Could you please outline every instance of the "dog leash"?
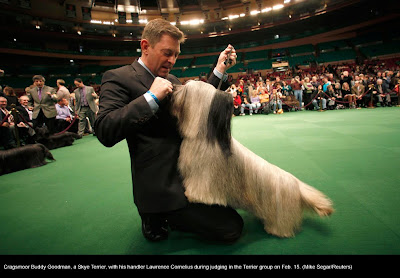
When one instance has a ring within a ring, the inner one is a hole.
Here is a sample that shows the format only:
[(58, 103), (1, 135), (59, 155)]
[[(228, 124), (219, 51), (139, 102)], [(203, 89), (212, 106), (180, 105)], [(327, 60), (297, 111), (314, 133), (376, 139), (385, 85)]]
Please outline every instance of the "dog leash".
[[(234, 46), (232, 46), (230, 51), (228, 55), (226, 60), (224, 62), (225, 65), (230, 64), (232, 62), (230, 58), (231, 52), (232, 54), (233, 47)], [(222, 76), (220, 80), (219, 84), (217, 88), (217, 90), (220, 90), (222, 84), (223, 78), (224, 75), (226, 71), (225, 70), (222, 74)]]

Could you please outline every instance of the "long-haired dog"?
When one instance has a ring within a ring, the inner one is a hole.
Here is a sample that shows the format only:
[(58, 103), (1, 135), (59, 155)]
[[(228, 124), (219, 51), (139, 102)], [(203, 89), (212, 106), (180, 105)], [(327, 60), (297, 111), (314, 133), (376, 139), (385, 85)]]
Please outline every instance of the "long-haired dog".
[(0, 150), (0, 175), (14, 172), (26, 169), (31, 168), (39, 167), (47, 164), (46, 159), (55, 160), (49, 149), (42, 144), (37, 143), (37, 144), (28, 145), (16, 148), (5, 150)]
[(48, 128), (46, 127), (38, 127), (34, 130), (36, 131), (35, 138), (36, 141), (46, 146), (50, 150), (67, 146), (71, 146), (75, 140), (75, 139), (79, 139), (83, 137), (73, 132), (65, 132), (58, 134), (50, 134)]
[(333, 212), (332, 203), (323, 193), (299, 180), (298, 178), (261, 158), (243, 146), (231, 136), (231, 122), (233, 107), (233, 100), (231, 94), (215, 89), (212, 85), (199, 81), (192, 81), (183, 86), (177, 86), (171, 97), (171, 112), (177, 119), (179, 129), (183, 139), (180, 151), (178, 166), (183, 179), (185, 194), (190, 202), (220, 205), (243, 209), (252, 213), (263, 221), (265, 231), (279, 237), (292, 237), (301, 225), (304, 210), (309, 209), (321, 216), (327, 216)]

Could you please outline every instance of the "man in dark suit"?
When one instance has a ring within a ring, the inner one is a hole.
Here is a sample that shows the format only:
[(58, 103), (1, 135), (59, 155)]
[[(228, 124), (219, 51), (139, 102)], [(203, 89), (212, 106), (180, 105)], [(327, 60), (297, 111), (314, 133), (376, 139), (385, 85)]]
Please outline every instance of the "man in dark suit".
[[(206, 239), (228, 242), (233, 242), (240, 237), (243, 226), (243, 221), (239, 214), (232, 208), (219, 206), (189, 203), (185, 196), (181, 178), (177, 166), (180, 146), (182, 139), (178, 131), (175, 119), (169, 113), (167, 95), (173, 91), (173, 85), (180, 84), (179, 80), (169, 73), (175, 63), (180, 51), (180, 45), (184, 40), (184, 35), (179, 29), (163, 19), (156, 19), (149, 22), (143, 31), (141, 43), (142, 54), (140, 58), (131, 64), (120, 68), (108, 71), (103, 75), (98, 112), (95, 123), (95, 130), (99, 141), (107, 147), (111, 147), (125, 138), (130, 149), (134, 200), (142, 220), (142, 233), (148, 240), (156, 241), (168, 238), (168, 225), (171, 229), (194, 233)], [(222, 74), (236, 63), (236, 53), (230, 44), (220, 55), (216, 67), (207, 81), (217, 87), (222, 77), (225, 81), (227, 76)], [(225, 65), (225, 61), (232, 48), (231, 57), (232, 63)], [(228, 88), (229, 84), (223, 82), (222, 89)]]
[(34, 75), (33, 80), (35, 87), (28, 91), (29, 102), (28, 106), (33, 106), (33, 115), (32, 113), (33, 127), (41, 127), (44, 123), (47, 127), (50, 133), (55, 133), (55, 119), (57, 112), (55, 106), (57, 99), (56, 92), (54, 88), (45, 85), (45, 78), (40, 75)]

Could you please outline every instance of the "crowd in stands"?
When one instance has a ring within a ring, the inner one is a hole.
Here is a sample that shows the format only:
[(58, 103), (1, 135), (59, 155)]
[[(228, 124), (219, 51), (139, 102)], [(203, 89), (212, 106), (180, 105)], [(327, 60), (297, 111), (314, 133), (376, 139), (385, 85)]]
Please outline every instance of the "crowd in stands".
[[(234, 101), (234, 116), (245, 115), (247, 110), (249, 115), (255, 113), (283, 113), (283, 106), (287, 111), (296, 110), (329, 110), (349, 108), (354, 109), (373, 107), (400, 106), (399, 96), (400, 90), (400, 68), (397, 63), (389, 67), (384, 63), (379, 64), (367, 63), (363, 65), (350, 64), (319, 66), (314, 68), (289, 70), (280, 72), (271, 72), (262, 77), (260, 73), (240, 75), (237, 80), (227, 91), (232, 93)], [(290, 105), (287, 100), (293, 96), (298, 102), (297, 106)]]
[[(370, 107), (400, 106), (400, 65), (395, 58), (386, 62), (366, 62), (362, 64), (349, 63), (305, 68), (295, 68), (277, 72), (266, 72), (264, 76), (259, 73), (248, 73), (238, 76), (236, 80), (229, 76), (232, 85), (227, 91), (232, 94), (234, 105), (234, 116), (258, 113), (267, 114), (271, 113), (282, 114), (283, 110), (290, 111), (313, 110), (358, 109)], [(44, 76), (34, 75), (32, 84), (25, 89), (25, 93), (18, 98), (12, 87), (6, 86), (0, 90), (0, 148), (8, 149), (16, 146), (16, 138), (15, 133), (17, 128), (21, 144), (35, 143), (35, 128), (45, 125), (53, 134), (67, 130), (81, 134), (93, 133), (94, 116), (97, 112), (99, 86), (86, 86), (79, 77), (74, 80), (75, 88), (70, 85), (66, 87), (65, 81), (61, 79), (57, 80), (57, 87), (53, 88), (45, 85)], [(13, 106), (19, 113), (19, 119), (15, 120), (11, 112)], [(289, 100), (296, 100), (296, 106)]]
[(65, 81), (61, 79), (57, 80), (57, 87), (55, 88), (45, 85), (45, 78), (39, 74), (32, 77), (33, 84), (25, 88), (25, 93), (18, 97), (12, 87), (5, 86), (4, 89), (0, 87), (0, 148), (7, 149), (14, 148), (19, 145), (32, 144), (36, 142), (36, 134), (37, 128), (46, 128), (50, 134), (61, 133), (67, 131), (76, 133), (79, 135), (94, 134), (94, 120), (98, 107), (98, 96), (93, 87), (85, 85), (79, 77), (74, 80), (75, 89), (71, 90), (67, 89), (65, 85)]

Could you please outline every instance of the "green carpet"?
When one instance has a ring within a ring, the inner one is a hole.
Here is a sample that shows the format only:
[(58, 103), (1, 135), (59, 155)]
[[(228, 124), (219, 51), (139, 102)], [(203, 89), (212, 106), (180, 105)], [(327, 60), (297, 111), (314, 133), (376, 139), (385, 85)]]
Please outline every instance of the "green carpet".
[(95, 137), (87, 136), (77, 141), (71, 146), (51, 151), (57, 160), (39, 168), (26, 170), (0, 176), (0, 254), (215, 254), (400, 254), (400, 170), (400, 108), (385, 108), (320, 112), (314, 111), (291, 112), (280, 115), (256, 115), (233, 118), (232, 135), (250, 149), (270, 162), (292, 173), (304, 181), (326, 193), (333, 200), (336, 211), (330, 218), (322, 219), (312, 215), (306, 214), (301, 230), (294, 238), (282, 239), (266, 234), (260, 222), (247, 212), (239, 211), (245, 222), (244, 234), (238, 242), (232, 245), (223, 245), (202, 241), (191, 235), (178, 232), (171, 233), (168, 240), (157, 243), (146, 242), (141, 233), (141, 222), (133, 202), (130, 173), (130, 161), (126, 142), (122, 142), (111, 148), (104, 148)]

